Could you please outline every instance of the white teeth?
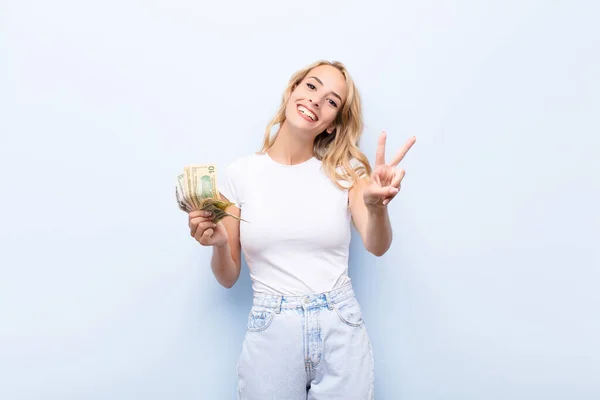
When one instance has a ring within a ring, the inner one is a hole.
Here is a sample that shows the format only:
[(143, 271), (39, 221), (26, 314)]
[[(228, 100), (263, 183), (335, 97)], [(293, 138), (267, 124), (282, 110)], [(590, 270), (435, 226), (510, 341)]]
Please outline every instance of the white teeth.
[(316, 120), (316, 116), (309, 110), (306, 108), (302, 106), (298, 106), (298, 110), (309, 117), (310, 119), (314, 121)]

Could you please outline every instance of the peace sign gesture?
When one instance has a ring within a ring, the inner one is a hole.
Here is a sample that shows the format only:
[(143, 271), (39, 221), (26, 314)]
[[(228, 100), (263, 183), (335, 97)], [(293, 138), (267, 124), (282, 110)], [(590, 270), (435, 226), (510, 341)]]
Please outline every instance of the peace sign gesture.
[(405, 175), (405, 170), (396, 168), (409, 150), (416, 141), (416, 137), (410, 137), (390, 163), (385, 163), (385, 147), (387, 135), (385, 131), (380, 136), (377, 149), (375, 165), (372, 172), (370, 182), (365, 188), (363, 192), (363, 198), (364, 202), (367, 207), (380, 206), (385, 206), (396, 196), (400, 189), (401, 182)]

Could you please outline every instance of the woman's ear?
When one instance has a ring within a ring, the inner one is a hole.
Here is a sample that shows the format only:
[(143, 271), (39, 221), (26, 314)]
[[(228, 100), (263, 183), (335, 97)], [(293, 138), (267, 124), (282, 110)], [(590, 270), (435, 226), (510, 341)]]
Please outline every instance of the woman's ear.
[(335, 130), (335, 124), (334, 126), (333, 124), (329, 126), (326, 130), (326, 131), (328, 134), (332, 134)]

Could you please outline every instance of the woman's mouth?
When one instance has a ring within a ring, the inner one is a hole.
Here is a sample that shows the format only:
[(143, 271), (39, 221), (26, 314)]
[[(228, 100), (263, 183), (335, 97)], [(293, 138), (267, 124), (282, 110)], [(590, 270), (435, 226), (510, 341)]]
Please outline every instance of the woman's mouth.
[(318, 117), (310, 110), (304, 106), (302, 105), (298, 105), (297, 108), (298, 112), (302, 117), (308, 121), (313, 122), (317, 121)]

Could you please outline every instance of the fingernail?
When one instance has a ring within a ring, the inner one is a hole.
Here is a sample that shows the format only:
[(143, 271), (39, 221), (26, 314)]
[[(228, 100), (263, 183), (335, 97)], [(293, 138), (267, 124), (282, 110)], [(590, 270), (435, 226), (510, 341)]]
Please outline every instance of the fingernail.
[(204, 211), (203, 215), (206, 216), (210, 216), (211, 214), (212, 213), (208, 211)]

